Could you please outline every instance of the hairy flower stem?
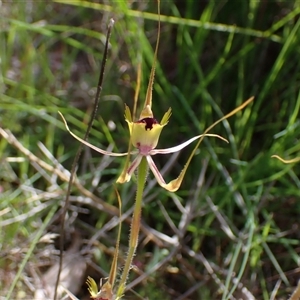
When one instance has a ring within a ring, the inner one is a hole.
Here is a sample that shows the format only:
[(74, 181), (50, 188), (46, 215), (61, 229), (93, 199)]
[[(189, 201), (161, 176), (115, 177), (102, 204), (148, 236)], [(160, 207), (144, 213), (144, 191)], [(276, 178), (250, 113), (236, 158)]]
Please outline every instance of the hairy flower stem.
[(138, 243), (138, 239), (140, 228), (141, 210), (142, 206), (143, 194), (147, 174), (148, 170), (148, 166), (147, 161), (145, 157), (143, 157), (140, 164), (139, 163), (137, 178), (137, 190), (134, 209), (131, 226), (131, 230), (129, 242), (129, 248), (127, 256), (121, 277), (119, 287), (117, 293), (117, 297), (122, 297), (125, 290), (126, 284), (127, 279), (132, 265), (132, 261), (135, 254)]

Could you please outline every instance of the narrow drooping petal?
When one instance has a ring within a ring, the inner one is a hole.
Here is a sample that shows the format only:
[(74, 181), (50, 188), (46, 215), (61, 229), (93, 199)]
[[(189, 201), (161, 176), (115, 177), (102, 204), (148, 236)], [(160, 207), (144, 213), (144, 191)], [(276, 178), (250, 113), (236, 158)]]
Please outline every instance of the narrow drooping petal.
[(128, 168), (127, 168), (126, 164), (121, 174), (117, 180), (116, 182), (119, 183), (124, 183), (130, 181), (131, 177), (133, 173), (136, 169), (140, 163), (143, 156), (139, 154), (133, 161)]
[[(128, 152), (124, 153), (117, 153), (103, 150), (93, 145), (86, 141), (85, 141), (76, 135), (70, 130), (66, 121), (62, 114), (59, 111), (59, 113), (62, 118), (66, 128), (69, 133), (76, 139), (85, 145), (102, 154), (106, 155), (119, 157), (120, 156), (124, 156), (128, 155)], [(137, 152), (138, 151), (133, 151), (129, 154), (136, 154)]]
[(184, 167), (177, 178), (171, 181), (167, 184), (161, 186), (163, 187), (167, 190), (171, 192), (174, 192), (178, 190), (182, 182), (186, 172), (197, 149), (205, 136), (207, 136), (209, 131), (219, 123), (235, 114), (246, 106), (253, 101), (254, 97), (251, 97), (246, 101), (238, 107), (215, 122), (205, 130), (204, 134), (200, 137), (191, 153)]
[(190, 144), (194, 141), (202, 137), (208, 136), (211, 137), (216, 137), (228, 143), (227, 139), (226, 139), (221, 136), (214, 134), (204, 134), (196, 136), (181, 144), (170, 148), (162, 149), (155, 149), (151, 150), (149, 154), (151, 155), (162, 154), (167, 154), (177, 152), (181, 150)]
[(146, 157), (147, 161), (150, 168), (156, 179), (160, 186), (162, 186), (164, 189), (166, 185), (166, 183), (161, 174), (157, 168), (151, 156), (149, 155), (147, 156)]

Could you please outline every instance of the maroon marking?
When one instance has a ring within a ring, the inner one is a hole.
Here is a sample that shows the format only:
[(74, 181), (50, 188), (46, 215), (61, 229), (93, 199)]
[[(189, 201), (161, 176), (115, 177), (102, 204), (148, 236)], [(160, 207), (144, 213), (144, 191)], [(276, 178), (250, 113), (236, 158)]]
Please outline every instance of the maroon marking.
[(144, 118), (136, 122), (139, 123), (145, 123), (145, 129), (148, 130), (148, 129), (150, 130), (152, 129), (154, 124), (158, 124), (157, 120), (154, 118), (146, 117), (148, 118)]

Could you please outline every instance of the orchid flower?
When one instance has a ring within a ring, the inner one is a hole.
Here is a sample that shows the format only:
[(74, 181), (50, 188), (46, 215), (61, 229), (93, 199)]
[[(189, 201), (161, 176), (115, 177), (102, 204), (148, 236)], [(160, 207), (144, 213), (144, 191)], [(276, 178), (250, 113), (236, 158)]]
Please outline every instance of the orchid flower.
[(117, 180), (118, 183), (128, 182), (130, 180), (133, 173), (137, 168), (143, 157), (145, 157), (150, 168), (160, 186), (170, 191), (175, 191), (179, 188), (178, 184), (174, 186), (171, 181), (168, 185), (166, 183), (156, 166), (151, 156), (158, 154), (167, 154), (177, 152), (181, 150), (196, 140), (202, 137), (207, 136), (217, 137), (225, 141), (228, 141), (221, 136), (214, 134), (204, 134), (195, 136), (185, 142), (174, 147), (163, 149), (156, 149), (161, 132), (163, 128), (168, 122), (171, 115), (171, 108), (164, 115), (160, 123), (154, 118), (151, 108), (151, 103), (149, 104), (146, 102), (145, 106), (141, 113), (139, 120), (134, 122), (131, 115), (130, 109), (125, 105), (125, 120), (128, 124), (130, 135), (131, 144), (138, 150), (122, 153), (116, 153), (103, 150), (85, 141), (74, 134), (69, 128), (66, 121), (62, 115), (61, 116), (69, 133), (76, 139), (89, 147), (102, 154), (112, 156), (125, 156), (133, 154), (137, 155), (128, 168), (126, 163), (122, 173)]
[[(171, 115), (171, 108), (164, 115), (160, 123), (154, 118), (151, 107), (152, 103), (151, 99), (152, 95), (151, 87), (152, 88), (154, 74), (151, 75), (149, 84), (145, 104), (138, 120), (133, 122), (130, 110), (127, 105), (125, 108), (125, 120), (128, 124), (130, 134), (130, 138), (132, 145), (137, 150), (131, 151), (129, 146), (129, 152), (121, 153), (117, 153), (103, 150), (85, 141), (76, 135), (70, 130), (64, 117), (60, 114), (65, 124), (66, 128), (74, 138), (98, 152), (105, 155), (114, 156), (127, 156), (128, 160), (125, 165), (123, 171), (117, 180), (118, 183), (128, 182), (140, 163), (143, 157), (145, 157), (149, 167), (153, 173), (159, 185), (169, 191), (173, 192), (177, 190), (180, 186), (186, 171), (193, 156), (200, 143), (205, 136), (217, 137), (227, 142), (225, 138), (215, 134), (208, 134), (207, 132), (217, 124), (227, 118), (231, 116), (254, 100), (253, 96), (240, 106), (211, 125), (203, 134), (195, 136), (186, 141), (185, 142), (173, 147), (164, 149), (156, 149), (160, 135), (164, 126), (166, 126)], [(180, 151), (197, 139), (199, 140), (184, 168), (177, 179), (174, 180), (167, 184), (153, 161), (152, 156), (158, 154), (168, 154)], [(137, 155), (130, 165), (129, 163), (129, 155)]]

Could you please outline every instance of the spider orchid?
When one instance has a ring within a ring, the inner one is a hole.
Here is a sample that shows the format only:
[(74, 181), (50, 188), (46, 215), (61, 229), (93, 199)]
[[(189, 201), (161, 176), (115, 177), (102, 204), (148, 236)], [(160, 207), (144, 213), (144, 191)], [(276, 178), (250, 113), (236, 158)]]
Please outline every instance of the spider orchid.
[(164, 126), (167, 124), (171, 115), (171, 108), (164, 115), (160, 123), (154, 118), (151, 108), (151, 102), (146, 102), (145, 106), (141, 113), (139, 120), (133, 121), (129, 107), (125, 105), (125, 120), (128, 124), (130, 134), (130, 138), (132, 145), (137, 150), (123, 153), (116, 153), (103, 150), (85, 141), (74, 134), (69, 128), (66, 121), (62, 115), (61, 116), (69, 133), (76, 139), (89, 147), (102, 154), (112, 156), (120, 156), (137, 155), (129, 167), (127, 162), (122, 173), (117, 180), (118, 183), (128, 182), (130, 180), (133, 173), (137, 168), (143, 157), (145, 157), (150, 168), (160, 186), (170, 191), (176, 191), (180, 185), (175, 185), (171, 182), (167, 184), (153, 161), (152, 156), (158, 154), (167, 154), (177, 152), (181, 150), (196, 140), (202, 137), (207, 136), (217, 137), (225, 141), (228, 141), (221, 136), (214, 134), (206, 134), (198, 135), (190, 139), (185, 142), (174, 147), (163, 149), (156, 149), (160, 135)]
[[(137, 121), (133, 121), (129, 107), (125, 104), (125, 120), (128, 124), (130, 135), (130, 139), (132, 146), (137, 150), (130, 151), (130, 146), (128, 152), (122, 153), (117, 153), (103, 150), (85, 141), (73, 133), (69, 128), (65, 119), (61, 113), (60, 114), (68, 131), (74, 138), (98, 152), (102, 154), (116, 157), (121, 156), (128, 156), (123, 171), (117, 180), (118, 183), (128, 182), (130, 180), (133, 173), (139, 165), (143, 157), (146, 158), (149, 167), (153, 173), (159, 185), (169, 191), (173, 192), (177, 190), (180, 186), (186, 171), (200, 143), (205, 136), (216, 137), (225, 141), (228, 142), (226, 139), (216, 134), (208, 134), (207, 132), (217, 124), (239, 111), (249, 104), (254, 98), (252, 97), (245, 102), (240, 106), (211, 125), (203, 134), (195, 136), (186, 141), (185, 142), (173, 147), (164, 149), (156, 149), (162, 129), (167, 125), (171, 114), (171, 108), (166, 112), (160, 123), (155, 119), (151, 109), (152, 103), (152, 88), (154, 76), (154, 67), (152, 69), (144, 107)], [(184, 168), (177, 179), (172, 181), (167, 184), (153, 161), (152, 156), (159, 154), (168, 154), (180, 151), (199, 138), (199, 140), (196, 146), (192, 152)], [(130, 155), (136, 155), (135, 158), (130, 165), (129, 160)]]

